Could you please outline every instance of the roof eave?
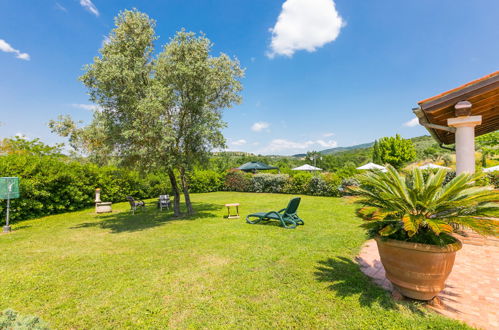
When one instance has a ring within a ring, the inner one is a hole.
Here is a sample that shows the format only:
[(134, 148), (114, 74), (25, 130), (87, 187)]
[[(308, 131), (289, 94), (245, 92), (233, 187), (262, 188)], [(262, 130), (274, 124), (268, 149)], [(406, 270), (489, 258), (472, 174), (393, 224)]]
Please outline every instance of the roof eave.
[(441, 145), (445, 144), (445, 142), (441, 140), (441, 139), (438, 134), (437, 135), (436, 129), (447, 131), (454, 133), (455, 132), (455, 128), (446, 126), (438, 125), (433, 124), (429, 122), (428, 118), (426, 117), (426, 113), (419, 107), (417, 108), (413, 108), (412, 110), (414, 114), (415, 114), (419, 121), (419, 124), (426, 128), (427, 130), (434, 139)]

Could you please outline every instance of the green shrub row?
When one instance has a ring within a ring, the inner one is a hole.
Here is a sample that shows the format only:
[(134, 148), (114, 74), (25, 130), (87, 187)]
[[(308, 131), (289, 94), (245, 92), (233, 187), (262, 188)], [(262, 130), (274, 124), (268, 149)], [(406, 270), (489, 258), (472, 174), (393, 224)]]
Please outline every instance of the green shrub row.
[[(139, 198), (152, 198), (164, 194), (171, 194), (168, 176), (164, 174), (151, 174), (141, 177), (138, 172), (110, 166), (100, 167), (91, 163), (84, 163), (60, 156), (40, 156), (17, 154), (0, 156), (0, 177), (11, 176), (20, 177), (21, 198), (12, 200), (11, 207), (11, 220), (20, 220), (77, 210), (93, 205), (95, 188), (101, 188), (101, 201), (121, 202), (129, 195)], [(313, 174), (305, 172), (298, 172), (286, 174), (271, 174), (267, 173), (253, 174), (236, 171), (219, 172), (211, 170), (194, 170), (189, 177), (190, 191), (196, 193), (222, 191), (301, 194), (319, 196), (339, 196), (348, 194), (346, 187), (358, 184), (350, 172), (327, 173)], [(497, 189), (499, 174), (491, 172), (479, 181), (481, 185), (494, 185)], [(4, 217), (5, 201), (0, 201), (0, 217)], [(449, 172), (447, 181), (451, 179), (455, 173)]]
[[(69, 160), (63, 157), (22, 155), (9, 155), (0, 157), (0, 177), (20, 177), (20, 185), (21, 197), (11, 201), (11, 220), (25, 219), (76, 210), (93, 205), (94, 201), (96, 188), (101, 188), (101, 200), (115, 202), (124, 201), (127, 195), (131, 195), (137, 198), (149, 198), (170, 192), (168, 177), (164, 175), (149, 175), (145, 177), (140, 177), (138, 172), (121, 169), (111, 166), (100, 167), (91, 163), (84, 163)], [(5, 201), (1, 201), (0, 206), (0, 215), (4, 216)]]
[(336, 174), (332, 173), (320, 174), (312, 174), (304, 172), (300, 172), (292, 175), (286, 174), (267, 174), (265, 173), (252, 175), (238, 171), (230, 171), (226, 174), (222, 189), (228, 191), (241, 191), (245, 192), (302, 194), (318, 196), (340, 196), (342, 184), (342, 178)]

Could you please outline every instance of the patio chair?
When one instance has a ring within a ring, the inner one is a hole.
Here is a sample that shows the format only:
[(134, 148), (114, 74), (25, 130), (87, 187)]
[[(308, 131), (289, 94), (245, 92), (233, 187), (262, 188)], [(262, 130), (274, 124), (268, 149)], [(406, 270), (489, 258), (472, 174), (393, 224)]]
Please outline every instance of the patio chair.
[(263, 212), (253, 213), (247, 216), (246, 219), (247, 223), (251, 224), (255, 224), (262, 221), (279, 220), (282, 226), (288, 229), (294, 229), (298, 225), (304, 225), (304, 221), (297, 215), (297, 210), (301, 200), (300, 196), (295, 198), (291, 199), (287, 207), (278, 211)]
[(171, 201), (169, 195), (160, 195), (158, 201), (158, 207), (160, 208), (160, 212), (165, 206), (168, 211), (171, 205)]
[(132, 214), (134, 214), (138, 207), (144, 208), (145, 207), (145, 203), (144, 202), (140, 200), (136, 200), (131, 196), (127, 196), (126, 199), (127, 199), (129, 203), (131, 208), (130, 211), (132, 211)]

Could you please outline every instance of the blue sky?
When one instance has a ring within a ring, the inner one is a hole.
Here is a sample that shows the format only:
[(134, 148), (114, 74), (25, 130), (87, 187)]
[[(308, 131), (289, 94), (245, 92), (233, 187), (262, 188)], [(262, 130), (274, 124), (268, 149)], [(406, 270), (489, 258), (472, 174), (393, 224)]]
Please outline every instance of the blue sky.
[(138, 1), (84, 0), (46, 0), (4, 1), (0, 2), (0, 138), (21, 134), (51, 143), (60, 142), (60, 138), (49, 132), (47, 122), (61, 114), (70, 114), (76, 119), (88, 122), (91, 117), (91, 107), (85, 89), (78, 79), (83, 65), (91, 62), (113, 25), (113, 19), (120, 10), (134, 7), (144, 12), (157, 21), (158, 47), (182, 27), (196, 32), (203, 31), (215, 44), (214, 53), (223, 52), (237, 57), (246, 69), (242, 104), (225, 111), (224, 120), (229, 124), (224, 132), (230, 149), (267, 154), (290, 154), (367, 142), (397, 133), (410, 137), (427, 134), (423, 127), (403, 125), (414, 119), (411, 110), (418, 101), (490, 73), (499, 69), (499, 0), (429, 0), (407, 1), (295, 0), (147, 0)]

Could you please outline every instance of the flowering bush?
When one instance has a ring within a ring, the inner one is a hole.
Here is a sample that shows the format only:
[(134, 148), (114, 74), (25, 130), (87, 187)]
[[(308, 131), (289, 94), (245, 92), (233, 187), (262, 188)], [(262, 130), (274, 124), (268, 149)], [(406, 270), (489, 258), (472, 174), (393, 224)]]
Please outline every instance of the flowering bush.
[(238, 171), (231, 171), (226, 174), (225, 180), (224, 189), (228, 191), (256, 192), (261, 193), (277, 193), (302, 194), (320, 196), (341, 196), (341, 188), (342, 178), (334, 173), (316, 174), (316, 175), (306, 172), (301, 172), (289, 174), (277, 174), (263, 173), (254, 175)]
[(285, 174), (255, 174), (252, 178), (252, 184), (251, 191), (263, 193), (263, 192), (272, 193), (278, 193), (283, 192), (286, 184), (289, 180), (289, 175)]
[(245, 192), (250, 191), (251, 185), (251, 179), (252, 175), (241, 171), (230, 171), (226, 173), (224, 185), (224, 190), (230, 191), (234, 191)]
[(323, 175), (323, 177), (327, 185), (327, 196), (335, 196), (337, 197), (341, 195), (340, 186), (341, 188), (342, 179), (340, 176), (335, 173), (327, 173)]
[(339, 188), (339, 191), (342, 196), (352, 195), (352, 193), (351, 189), (359, 186), (360, 184), (357, 179), (353, 178), (346, 178), (341, 181), (341, 184)]
[(317, 196), (338, 196), (340, 195), (339, 191), (339, 187), (341, 183), (341, 179), (336, 175), (332, 173), (322, 175), (314, 176), (310, 180), (306, 192), (307, 194)]

